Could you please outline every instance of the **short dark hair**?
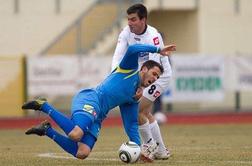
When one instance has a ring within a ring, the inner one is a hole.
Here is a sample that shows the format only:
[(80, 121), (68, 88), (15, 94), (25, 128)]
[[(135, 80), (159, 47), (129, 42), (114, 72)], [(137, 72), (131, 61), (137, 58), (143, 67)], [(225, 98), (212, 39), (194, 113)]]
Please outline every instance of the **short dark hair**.
[(127, 13), (128, 15), (130, 14), (137, 13), (138, 17), (141, 19), (146, 18), (147, 20), (147, 14), (148, 12), (146, 8), (143, 4), (137, 3), (139, 4), (135, 4), (131, 6), (127, 9)]
[(161, 75), (164, 71), (164, 69), (162, 65), (161, 64), (157, 62), (152, 60), (147, 60), (149, 61), (144, 62), (141, 68), (141, 71), (143, 67), (147, 67), (147, 69), (150, 69), (156, 66), (160, 69), (161, 73)]

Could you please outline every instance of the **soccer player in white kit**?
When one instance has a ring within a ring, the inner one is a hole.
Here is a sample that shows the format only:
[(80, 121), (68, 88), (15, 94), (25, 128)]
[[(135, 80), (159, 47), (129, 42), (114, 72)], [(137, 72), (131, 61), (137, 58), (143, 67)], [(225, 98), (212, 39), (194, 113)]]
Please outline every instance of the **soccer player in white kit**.
[[(144, 144), (158, 144), (158, 151), (151, 155), (152, 159), (162, 159), (164, 160), (170, 158), (170, 151), (166, 147), (163, 141), (158, 123), (153, 116), (151, 112), (151, 109), (156, 98), (158, 98), (168, 87), (172, 74), (172, 72), (168, 57), (156, 56), (155, 55), (143, 52), (140, 56), (139, 61), (141, 67), (142, 63), (148, 60), (154, 60), (162, 64), (164, 68), (164, 72), (159, 79), (148, 87), (144, 89), (143, 94), (140, 100), (139, 109), (139, 128), (142, 140)], [(135, 4), (127, 9), (128, 25), (121, 32), (119, 36), (117, 45), (114, 54), (112, 62), (112, 69), (115, 69), (118, 64), (120, 63), (127, 48), (130, 45), (138, 43), (141, 44), (148, 44), (158, 46), (162, 48), (164, 46), (162, 38), (159, 32), (155, 28), (151, 26), (146, 24), (147, 18), (147, 10), (145, 6), (141, 4)]]

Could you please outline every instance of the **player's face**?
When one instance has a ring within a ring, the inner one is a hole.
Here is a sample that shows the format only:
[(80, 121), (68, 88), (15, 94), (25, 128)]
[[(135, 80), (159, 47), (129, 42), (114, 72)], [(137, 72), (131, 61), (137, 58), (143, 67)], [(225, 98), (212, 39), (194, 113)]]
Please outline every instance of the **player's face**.
[(144, 18), (140, 19), (137, 14), (138, 13), (133, 13), (131, 14), (130, 14), (126, 17), (128, 17), (128, 24), (131, 32), (136, 34), (140, 34), (143, 33), (143, 32), (145, 28), (146, 22), (146, 18)]
[(156, 66), (148, 70), (145, 66), (145, 69), (144, 67), (142, 71), (143, 73), (142, 81), (141, 85), (144, 87), (148, 87), (151, 84), (155, 82), (160, 76), (161, 75), (161, 71), (160, 71), (159, 67)]

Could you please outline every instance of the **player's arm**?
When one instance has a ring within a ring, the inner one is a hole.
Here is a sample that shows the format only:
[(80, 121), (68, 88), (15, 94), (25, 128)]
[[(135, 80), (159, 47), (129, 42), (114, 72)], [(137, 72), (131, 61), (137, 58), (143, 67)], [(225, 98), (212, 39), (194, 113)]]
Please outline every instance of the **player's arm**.
[(176, 50), (176, 46), (174, 45), (163, 46), (165, 47), (163, 48), (162, 48), (150, 45), (142, 44), (136, 44), (134, 45), (130, 45), (127, 50), (125, 55), (122, 60), (120, 64), (119, 63), (120, 68), (125, 69), (137, 69), (138, 67), (138, 57), (140, 52), (158, 53), (162, 55), (163, 56), (168, 56), (172, 53), (171, 52)]
[(138, 130), (138, 103), (134, 103), (132, 104), (125, 104), (120, 106), (120, 111), (124, 127), (125, 131), (128, 136), (130, 141), (132, 141), (136, 143), (140, 146), (141, 146), (140, 138)]
[(171, 45), (167, 45), (162, 48), (159, 49), (158, 53), (162, 55), (163, 56), (170, 56), (173, 51), (176, 51), (176, 45), (172, 44)]
[(127, 35), (125, 31), (122, 31), (119, 36), (118, 39), (116, 47), (112, 60), (111, 69), (113, 70), (118, 66), (122, 59), (125, 54), (126, 50), (127, 50), (128, 44), (126, 37), (126, 35)]
[[(160, 56), (160, 61), (162, 65), (164, 68), (164, 73), (162, 74), (164, 77), (171, 76), (171, 71), (172, 73), (171, 69), (171, 65), (169, 59), (169, 57), (164, 56)], [(159, 32), (158, 35), (159, 41), (160, 45), (159, 43), (160, 48), (163, 48), (164, 46), (163, 40), (161, 35), (160, 34)], [(170, 80), (169, 79), (164, 79), (164, 81), (167, 81), (168, 84)]]
[(159, 50), (159, 48), (151, 45), (139, 44), (133, 44), (135, 45), (130, 45), (127, 50), (120, 64), (119, 65), (120, 68), (125, 69), (138, 69), (138, 57), (140, 52), (146, 52), (157, 53)]
[(152, 144), (145, 144), (141, 145), (139, 133), (138, 124), (138, 103), (135, 103), (131, 104), (125, 104), (120, 106), (120, 111), (124, 127), (125, 131), (126, 132), (128, 136), (130, 141), (132, 141), (136, 143), (140, 146), (142, 147), (141, 150), (141, 152), (140, 159), (145, 162), (152, 162), (153, 160), (153, 155), (157, 152), (158, 144), (156, 144), (156, 142)]

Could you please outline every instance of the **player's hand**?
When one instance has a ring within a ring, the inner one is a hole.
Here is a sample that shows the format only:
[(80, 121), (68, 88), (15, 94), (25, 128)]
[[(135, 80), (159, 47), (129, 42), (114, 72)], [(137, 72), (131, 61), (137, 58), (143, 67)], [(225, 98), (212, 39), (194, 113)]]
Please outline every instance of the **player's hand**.
[(174, 51), (176, 51), (176, 45), (172, 44), (173, 45), (169, 45), (163, 46), (165, 47), (160, 50), (160, 54), (164, 56), (168, 56), (172, 54), (171, 53)]
[(138, 88), (135, 95), (134, 96), (135, 100), (137, 100), (137, 101), (142, 97), (143, 89), (142, 87), (138, 87)]

